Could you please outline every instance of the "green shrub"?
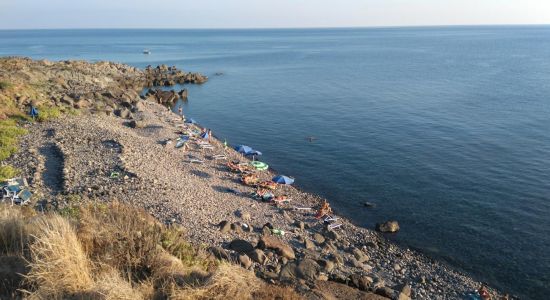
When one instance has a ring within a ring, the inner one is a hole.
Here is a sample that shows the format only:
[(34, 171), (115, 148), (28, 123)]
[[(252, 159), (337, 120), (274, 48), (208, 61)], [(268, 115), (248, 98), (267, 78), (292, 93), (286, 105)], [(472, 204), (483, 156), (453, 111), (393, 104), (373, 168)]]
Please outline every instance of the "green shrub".
[(63, 208), (58, 211), (60, 215), (66, 218), (71, 219), (79, 219), (80, 215), (80, 208), (77, 206), (68, 206)]
[(38, 107), (38, 114), (39, 112), (37, 119), (39, 122), (42, 122), (61, 117), (61, 111), (58, 107), (50, 106), (40, 106), (42, 107)]
[(19, 170), (11, 166), (7, 165), (8, 166), (0, 166), (0, 182), (4, 181), (11, 178), (15, 177), (19, 174)]
[(12, 84), (6, 81), (0, 81), (0, 90), (5, 90), (11, 87), (12, 85)]
[(17, 151), (17, 137), (26, 134), (27, 130), (24, 129), (17, 126), (15, 120), (7, 119), (9, 120), (0, 121), (0, 161), (4, 160), (13, 154)]

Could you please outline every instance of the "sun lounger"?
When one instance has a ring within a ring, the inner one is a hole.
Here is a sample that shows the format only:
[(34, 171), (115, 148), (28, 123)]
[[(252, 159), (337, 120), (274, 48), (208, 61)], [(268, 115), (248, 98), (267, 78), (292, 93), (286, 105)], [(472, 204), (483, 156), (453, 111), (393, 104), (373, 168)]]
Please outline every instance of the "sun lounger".
[(291, 201), (291, 199), (289, 198), (285, 199), (278, 200), (274, 199), (270, 200), (277, 204), (288, 203), (292, 202)]
[(334, 222), (340, 218), (336, 217), (333, 217), (329, 215), (326, 215), (324, 219), (325, 224), (326, 223), (329, 223)]
[(215, 160), (223, 160), (228, 158), (224, 155), (215, 155), (211, 157)]
[(344, 224), (338, 223), (340, 224), (332, 224), (328, 225), (328, 229), (336, 229), (342, 226)]
[(308, 210), (312, 210), (312, 208), (310, 207), (294, 207), (295, 210), (305, 211)]
[(30, 201), (32, 194), (29, 190), (25, 189), (23, 189), (14, 197), (13, 202), (23, 205)]
[(197, 163), (201, 164), (205, 162), (204, 161), (199, 159), (190, 159), (189, 162), (192, 163)]

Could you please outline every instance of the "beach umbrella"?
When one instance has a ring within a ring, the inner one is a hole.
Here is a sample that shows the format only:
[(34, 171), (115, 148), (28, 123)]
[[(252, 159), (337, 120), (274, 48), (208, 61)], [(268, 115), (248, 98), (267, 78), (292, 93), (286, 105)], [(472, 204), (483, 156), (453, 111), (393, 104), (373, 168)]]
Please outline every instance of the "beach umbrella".
[(281, 184), (285, 184), (290, 185), (294, 183), (294, 179), (283, 175), (278, 175), (274, 177), (273, 176), (272, 181)]
[(243, 154), (247, 154), (254, 150), (250, 147), (245, 145), (239, 145), (234, 148), (237, 152)]
[(262, 152), (252, 149), (252, 150), (244, 154), (247, 155), (258, 156), (262, 155)]
[(252, 150), (244, 154), (247, 155), (247, 156), (250, 155), (253, 157), (253, 161), (254, 161), (256, 156), (258, 156), (262, 155), (262, 152), (252, 149)]
[(209, 137), (209, 135), (208, 130), (206, 131), (202, 134), (201, 133), (201, 138), (206, 139), (210, 138)]
[(185, 123), (194, 124), (198, 123), (192, 118), (189, 119), (186, 119)]

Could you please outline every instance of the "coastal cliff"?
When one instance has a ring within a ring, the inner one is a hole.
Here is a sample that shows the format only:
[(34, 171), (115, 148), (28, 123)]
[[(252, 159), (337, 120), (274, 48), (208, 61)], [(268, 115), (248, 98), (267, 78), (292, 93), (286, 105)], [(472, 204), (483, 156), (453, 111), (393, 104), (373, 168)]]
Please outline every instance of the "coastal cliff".
[[(110, 290), (131, 298), (151, 298), (155, 294), (179, 300), (186, 291), (190, 299), (212, 298), (215, 292), (220, 298), (289, 299), (462, 299), (481, 285), (478, 281), (413, 251), (396, 246), (375, 232), (355, 226), (343, 217), (338, 219), (339, 229), (332, 229), (313, 216), (325, 200), (290, 186), (277, 186), (275, 193), (291, 199), (290, 203), (268, 203), (251, 197), (257, 188), (241, 184), (239, 173), (230, 172), (226, 162), (249, 164), (248, 160), (211, 137), (206, 148), (200, 138), (192, 139), (184, 149), (174, 147), (176, 139), (183, 134), (193, 135), (203, 128), (185, 123), (162, 105), (188, 93), (153, 91), (143, 96), (139, 94), (146, 87), (205, 83), (208, 77), (195, 73), (186, 73), (174, 67), (160, 66), (143, 70), (126, 65), (108, 62), (91, 63), (80, 61), (49, 62), (20, 58), (1, 58), (0, 63), (0, 120), (17, 121), (17, 126), (26, 130), (2, 164), (17, 170), (27, 179), (34, 194), (30, 207), (32, 217), (47, 212), (61, 215), (72, 223), (65, 230), (79, 250), (89, 274), (82, 282), (103, 292), (105, 270), (94, 266), (107, 265), (114, 278), (122, 283)], [(51, 232), (40, 231), (37, 241), (24, 237), (20, 264), (0, 275), (1, 285), (11, 281), (11, 295), (20, 296), (16, 290), (22, 288), (45, 297), (74, 295), (79, 288), (57, 287), (59, 295), (39, 287), (44, 279), (37, 276), (44, 267), (34, 254), (40, 249), (40, 241), (47, 242)], [(107, 237), (117, 240), (118, 254), (132, 247), (139, 250), (131, 253), (121, 266), (107, 259), (108, 253), (99, 253), (98, 241), (109, 244)], [(32, 228), (30, 219), (12, 208), (2, 208), (2, 225), (19, 218), (23, 228)], [(31, 105), (39, 108), (39, 123), (26, 120), (25, 113)], [(45, 225), (63, 227), (67, 222), (48, 215), (42, 217)], [(269, 171), (256, 172), (259, 181), (269, 181), (275, 174)], [(140, 216), (136, 224), (123, 218), (125, 214)], [(15, 253), (0, 252), (0, 257), (13, 257)], [(18, 274), (27, 274), (29, 281), (23, 281)], [(96, 222), (106, 222), (104, 232)], [(85, 235), (86, 230), (105, 233)], [(138, 275), (127, 271), (131, 268), (139, 269)], [(150, 292), (143, 292), (146, 281)]]

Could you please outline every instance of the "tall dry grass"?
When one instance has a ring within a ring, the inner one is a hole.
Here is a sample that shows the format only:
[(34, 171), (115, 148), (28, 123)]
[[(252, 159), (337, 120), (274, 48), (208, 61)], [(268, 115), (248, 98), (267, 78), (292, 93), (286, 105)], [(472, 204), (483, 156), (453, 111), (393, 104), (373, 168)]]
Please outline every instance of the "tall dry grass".
[(26, 244), (28, 243), (27, 227), (23, 216), (20, 210), (13, 209), (7, 205), (0, 205), (0, 255), (22, 255)]
[(37, 230), (34, 240), (29, 247), (31, 260), (29, 265), (30, 269), (29, 273), (25, 276), (27, 281), (33, 288), (32, 297), (41, 299), (52, 298), (60, 298), (66, 295), (76, 294), (85, 291), (91, 290), (94, 286), (94, 282), (91, 271), (91, 264), (79, 241), (73, 228), (67, 220), (60, 216), (56, 215), (39, 218), (34, 224)]
[[(231, 264), (212, 261), (197, 248), (188, 243), (185, 238), (185, 231), (180, 228), (164, 226), (143, 211), (124, 205), (115, 203), (110, 205), (89, 205), (78, 208), (79, 213), (71, 217), (55, 214), (34, 216), (28, 213), (22, 214), (20, 208), (0, 206), (0, 294), (0, 298), (23, 296), (29, 299), (300, 299), (292, 290), (268, 285), (259, 280), (253, 273)], [(22, 274), (25, 280), (7, 280), (15, 274)]]

